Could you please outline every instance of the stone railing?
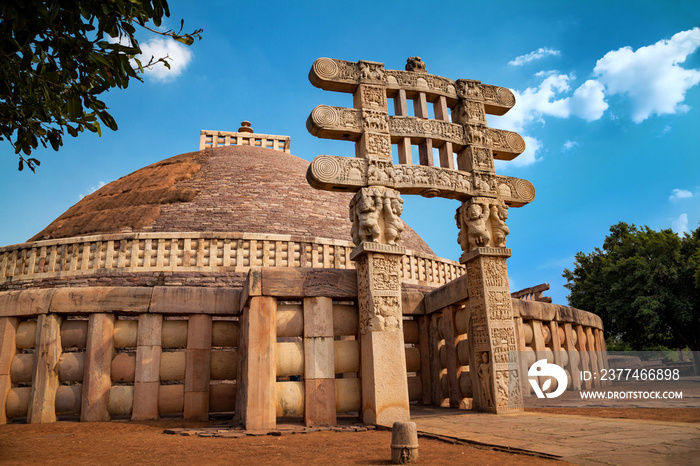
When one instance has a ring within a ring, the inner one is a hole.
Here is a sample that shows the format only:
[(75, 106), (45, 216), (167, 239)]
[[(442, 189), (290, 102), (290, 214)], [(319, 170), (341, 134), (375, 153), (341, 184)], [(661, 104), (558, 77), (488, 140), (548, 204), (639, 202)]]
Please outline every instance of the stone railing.
[(550, 297), (542, 296), (543, 292), (550, 290), (550, 285), (545, 283), (531, 287), (511, 293), (511, 297), (519, 299), (534, 301), (546, 302), (551, 303), (553, 299)]
[[(12, 281), (74, 276), (108, 272), (219, 272), (223, 271), (246, 272), (252, 267), (303, 267), (350, 269), (355, 267), (349, 257), (354, 246), (349, 242), (320, 238), (305, 239), (286, 235), (272, 235), (245, 233), (138, 233), (86, 236), (36, 242), (0, 247), (0, 285)], [(443, 285), (464, 274), (464, 266), (454, 261), (407, 251), (400, 276), (405, 283)]]
[(290, 154), (290, 137), (286, 136), (262, 134), (243, 132), (230, 132), (202, 130), (200, 136), (200, 150), (217, 147), (235, 145), (243, 145), (254, 146), (283, 151)]

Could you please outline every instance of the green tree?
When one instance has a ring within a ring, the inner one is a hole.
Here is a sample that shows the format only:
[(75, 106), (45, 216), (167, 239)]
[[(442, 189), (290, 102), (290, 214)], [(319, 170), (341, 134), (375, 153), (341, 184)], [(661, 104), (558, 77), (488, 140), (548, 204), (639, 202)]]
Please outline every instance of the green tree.
[(170, 16), (167, 0), (4, 0), (0, 6), (0, 140), (8, 140), (19, 158), (19, 171), (28, 166), (33, 172), (40, 161), (29, 156), (38, 144), (58, 150), (63, 143), (64, 131), (74, 137), (85, 130), (101, 133), (100, 123), (115, 131), (118, 125), (98, 96), (112, 88), (126, 88), (131, 78), (142, 80), (139, 75), (148, 67), (161, 64), (168, 67), (167, 57), (151, 57), (149, 63), (142, 63), (135, 57), (142, 52), (135, 35), (138, 27), (190, 45), (200, 36), (201, 30), (182, 34), (183, 20), (179, 31), (158, 31), (164, 17)]
[(572, 292), (568, 298), (571, 306), (592, 312), (602, 317), (606, 334), (618, 338), (635, 350), (647, 350), (663, 346), (669, 348), (681, 348), (688, 347), (694, 351), (700, 351), (700, 228), (679, 238), (672, 230), (654, 231), (647, 227), (639, 229), (633, 225), (619, 223), (611, 227), (609, 235), (605, 238), (602, 249), (597, 248), (590, 254), (577, 252), (573, 271), (565, 269), (563, 275), (568, 282), (565, 286)]

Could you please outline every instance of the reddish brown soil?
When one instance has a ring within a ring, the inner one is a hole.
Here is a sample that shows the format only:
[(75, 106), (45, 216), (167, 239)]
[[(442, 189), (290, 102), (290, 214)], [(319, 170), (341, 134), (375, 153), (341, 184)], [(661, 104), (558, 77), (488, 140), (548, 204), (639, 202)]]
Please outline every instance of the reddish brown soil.
[[(189, 427), (203, 427), (213, 423), (195, 423), (178, 420), (165, 420), (139, 423), (132, 422), (89, 423), (61, 422), (50, 424), (13, 424), (0, 426), (0, 464), (138, 464), (142, 465), (157, 464), (256, 464), (390, 464), (391, 431), (341, 432), (317, 432), (301, 434), (236, 438), (208, 438), (163, 434), (164, 428)], [(438, 440), (419, 438), (419, 455), (421, 464), (455, 464), (514, 465), (526, 463), (538, 465), (555, 464), (554, 460), (448, 443)]]
[[(319, 464), (390, 464), (391, 431), (297, 433), (279, 436), (250, 436), (242, 438), (207, 438), (166, 434), (163, 429), (182, 428), (199, 428), (216, 424), (216, 422), (200, 423), (172, 419), (150, 422), (128, 422), (92, 423), (60, 422), (52, 424), (20, 424), (0, 425), (0, 464), (127, 464), (291, 464), (296, 463)], [(554, 464), (553, 460), (424, 438), (419, 438), (419, 455), (421, 464), (460, 464), (472, 462), (485, 465)], [(622, 409), (594, 408), (586, 409), (538, 408), (527, 411), (542, 413), (675, 422), (700, 422), (700, 409)]]

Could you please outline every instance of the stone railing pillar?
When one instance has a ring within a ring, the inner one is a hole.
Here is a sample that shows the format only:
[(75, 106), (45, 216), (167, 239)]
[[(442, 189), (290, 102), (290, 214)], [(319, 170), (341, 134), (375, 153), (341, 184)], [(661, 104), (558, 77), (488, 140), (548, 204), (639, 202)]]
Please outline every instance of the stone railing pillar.
[(12, 361), (16, 352), (16, 332), (19, 321), (17, 317), (1, 317), (0, 320), (0, 424), (4, 424), (8, 421), (6, 413), (6, 403), (7, 397), (12, 387), (10, 373)]
[(304, 330), (304, 368), (305, 404), (304, 419), (306, 426), (327, 425), (336, 425), (336, 417), (335, 372), (333, 324), (333, 306), (331, 298), (321, 297), (308, 297), (303, 300)]
[(160, 363), (162, 348), (162, 326), (163, 316), (159, 314), (142, 314), (139, 318), (137, 344), (134, 391), (134, 397), (132, 413), (132, 420), (151, 420), (158, 419), (158, 400), (160, 385)]
[(275, 298), (262, 296), (251, 296), (249, 300), (249, 306), (243, 310), (240, 322), (239, 345), (238, 381), (235, 420), (243, 424), (247, 430), (268, 430), (276, 428), (276, 390), (277, 302)]
[(188, 332), (186, 356), (185, 388), (184, 403), (184, 419), (208, 420), (209, 416), (210, 359), (211, 355), (212, 327), (212, 315), (198, 314), (189, 315), (188, 324)]
[(36, 360), (32, 382), (32, 387), (30, 403), (28, 408), (27, 423), (48, 423), (56, 421), (55, 402), (57, 389), (59, 384), (58, 365), (62, 351), (60, 332), (61, 318), (54, 314), (44, 314), (37, 317), (36, 348)]
[(115, 315), (98, 313), (90, 315), (89, 319), (83, 379), (83, 387), (81, 405), (81, 422), (103, 422), (111, 419), (108, 411), (109, 397), (111, 385), (111, 366), (114, 350), (114, 329)]

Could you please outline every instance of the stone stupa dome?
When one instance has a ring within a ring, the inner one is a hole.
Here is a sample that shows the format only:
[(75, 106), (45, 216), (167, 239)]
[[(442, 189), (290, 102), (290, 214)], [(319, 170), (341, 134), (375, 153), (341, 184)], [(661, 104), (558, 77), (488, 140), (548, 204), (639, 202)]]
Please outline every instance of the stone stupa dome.
[[(316, 190), (309, 186), (305, 176), (309, 162), (283, 151), (251, 146), (230, 145), (178, 155), (145, 167), (108, 184), (82, 199), (29, 241), (118, 233), (162, 232), (240, 232), (264, 234), (282, 234), (305, 238), (324, 238), (349, 241), (351, 224), (348, 218), (348, 205), (352, 194)], [(433, 255), (433, 250), (408, 226), (403, 235), (402, 245), (416, 252)]]

